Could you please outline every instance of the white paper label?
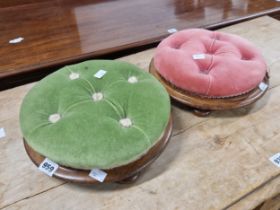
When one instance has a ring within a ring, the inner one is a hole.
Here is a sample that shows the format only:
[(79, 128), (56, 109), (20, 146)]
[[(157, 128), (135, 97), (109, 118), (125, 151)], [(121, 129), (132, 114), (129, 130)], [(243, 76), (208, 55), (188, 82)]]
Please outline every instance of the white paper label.
[(197, 60), (201, 59), (205, 59), (205, 54), (194, 54), (192, 55), (193, 59)]
[(108, 72), (106, 71), (101, 69), (93, 76), (100, 79), (101, 78)]
[(24, 39), (23, 37), (17, 37), (17, 38), (10, 40), (9, 41), (10, 44), (14, 44), (22, 42)]
[(0, 139), (5, 137), (6, 135), (4, 128), (0, 128)]
[(272, 163), (278, 167), (280, 167), (280, 153), (278, 153), (276, 154), (269, 158), (269, 159)]
[(263, 91), (267, 89), (268, 85), (263, 82), (262, 81), (259, 85), (259, 89)]
[(103, 182), (105, 179), (107, 175), (107, 173), (99, 169), (92, 169), (89, 174), (90, 177), (95, 179), (100, 182)]
[(172, 28), (167, 30), (169, 34), (170, 33), (171, 34), (177, 32), (177, 29), (176, 28)]
[(53, 175), (57, 169), (58, 169), (59, 165), (52, 161), (47, 158), (45, 158), (43, 162), (40, 164), (39, 169), (41, 171), (49, 176), (53, 176)]

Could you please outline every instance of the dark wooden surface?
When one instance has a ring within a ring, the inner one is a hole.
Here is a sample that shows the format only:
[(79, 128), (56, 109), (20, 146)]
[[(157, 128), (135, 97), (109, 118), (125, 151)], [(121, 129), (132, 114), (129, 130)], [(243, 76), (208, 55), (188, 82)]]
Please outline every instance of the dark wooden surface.
[[(280, 3), (273, 0), (169, 0), (88, 0), (0, 0), (0, 75), (0, 86), (10, 86), (48, 74), (52, 70), (59, 66), (130, 48), (155, 43), (168, 35), (167, 30), (171, 28), (181, 29), (195, 27), (215, 28), (265, 14), (276, 14), (280, 9)], [(16, 44), (9, 44), (9, 40), (23, 36), (23, 42)]]
[(277, 195), (272, 198), (265, 201), (255, 208), (252, 210), (279, 210), (280, 208), (280, 194)]
[[(169, 121), (159, 141), (143, 156), (137, 160), (130, 163), (126, 165), (106, 170), (104, 170), (107, 174), (106, 178), (105, 178), (104, 182), (108, 183), (113, 182), (125, 183), (129, 183), (136, 180), (141, 172), (153, 162), (155, 161), (157, 157), (161, 154), (167, 145), (171, 136), (173, 124), (171, 115)], [(60, 166), (54, 174), (54, 177), (73, 182), (85, 184), (95, 184), (99, 182), (89, 176), (90, 170), (79, 170), (62, 166)], [(38, 166), (42, 163), (45, 158), (30, 147), (24, 139), (25, 149), (28, 155), (35, 165)]]
[(267, 73), (263, 81), (267, 86), (263, 91), (258, 86), (254, 89), (247, 93), (238, 96), (225, 98), (209, 98), (205, 96), (198, 95), (194, 93), (188, 92), (177, 87), (167, 81), (160, 75), (156, 69), (152, 60), (150, 64), (149, 71), (152, 74), (163, 84), (171, 97), (177, 101), (194, 109), (194, 114), (201, 116), (206, 116), (210, 114), (210, 111), (221, 110), (227, 110), (239, 108), (247, 106), (255, 102), (263, 96), (267, 91), (269, 87), (269, 77)]

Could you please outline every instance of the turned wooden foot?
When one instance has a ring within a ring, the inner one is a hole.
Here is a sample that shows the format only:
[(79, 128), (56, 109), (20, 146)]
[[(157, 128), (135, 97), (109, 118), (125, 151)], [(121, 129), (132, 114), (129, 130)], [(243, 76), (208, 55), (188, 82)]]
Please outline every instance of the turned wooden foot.
[(130, 184), (134, 182), (139, 178), (140, 174), (141, 173), (136, 173), (135, 175), (128, 177), (122, 180), (117, 182), (117, 183), (122, 184)]
[(205, 110), (193, 109), (193, 113), (197, 116), (201, 117), (205, 117), (209, 115), (210, 115), (211, 111), (207, 110)]

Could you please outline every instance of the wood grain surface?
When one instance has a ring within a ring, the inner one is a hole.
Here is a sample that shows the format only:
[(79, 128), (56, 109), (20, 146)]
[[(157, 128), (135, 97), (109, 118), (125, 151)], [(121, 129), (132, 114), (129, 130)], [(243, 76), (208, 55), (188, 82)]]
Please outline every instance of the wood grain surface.
[(265, 201), (256, 208), (255, 210), (279, 210), (280, 208), (280, 195), (278, 195), (274, 197)]
[[(276, 13), (280, 11), (280, 2), (273, 0), (177, 0), (110, 0), (106, 1), (96, 0), (16, 0), (9, 1), (0, 0), (0, 68), (0, 87), (4, 88), (36, 79), (53, 71), (54, 66), (66, 64), (122, 50), (157, 42), (168, 35), (167, 30), (171, 28), (183, 29), (193, 27), (199, 27), (214, 28), (265, 14)], [(10, 45), (9, 41), (19, 37), (25, 38), (22, 42)]]
[[(18, 119), (19, 109), (22, 99), (34, 84), (29, 84), (5, 91), (0, 92), (0, 126), (5, 129), (7, 136), (0, 139), (0, 209), (8, 210), (13, 209), (94, 209), (111, 210), (115, 209), (130, 210), (146, 209), (151, 210), (161, 209), (168, 210), (195, 210), (252, 209), (280, 193), (280, 170), (267, 159), (280, 151), (280, 118), (278, 114), (280, 110), (280, 37), (280, 22), (267, 16), (250, 21), (241, 23), (221, 30), (239, 35), (250, 40), (262, 50), (270, 70), (270, 88), (265, 96), (249, 109), (244, 108), (232, 111), (216, 112), (206, 118), (196, 117), (185, 108), (173, 106), (174, 130), (170, 143), (162, 154), (146, 171), (134, 185), (109, 184), (86, 187), (64, 182), (47, 176), (38, 171), (29, 159), (24, 150)], [(147, 70), (154, 53), (154, 49), (125, 57), (121, 59), (135, 64)]]

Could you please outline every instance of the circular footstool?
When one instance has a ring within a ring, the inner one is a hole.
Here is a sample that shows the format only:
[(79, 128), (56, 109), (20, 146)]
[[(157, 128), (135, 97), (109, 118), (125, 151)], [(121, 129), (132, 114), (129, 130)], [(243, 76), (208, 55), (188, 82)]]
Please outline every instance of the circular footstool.
[(156, 49), (155, 55), (150, 65), (150, 72), (165, 86), (171, 97), (195, 109), (195, 114), (201, 115), (205, 115), (209, 114), (211, 110), (224, 110), (242, 107), (251, 104), (264, 95), (268, 87), (268, 78), (267, 67), (264, 59), (258, 49), (248, 41), (236, 35), (215, 31), (215, 32), (202, 29), (188, 29), (176, 33), (163, 40)]
[(135, 66), (131, 64), (119, 61), (95, 60), (65, 67), (48, 76), (36, 84), (24, 98), (20, 112), (20, 124), (24, 139), (25, 148), (29, 156), (36, 165), (42, 167), (43, 162), (46, 158), (58, 165), (58, 169), (53, 172), (53, 176), (70, 181), (90, 184), (98, 182), (93, 175), (89, 176), (90, 172), (101, 171), (105, 178), (103, 182), (118, 182), (125, 183), (135, 180), (141, 171), (156, 159), (168, 143), (172, 128), (170, 113), (170, 101), (169, 96), (165, 89), (154, 77)]

